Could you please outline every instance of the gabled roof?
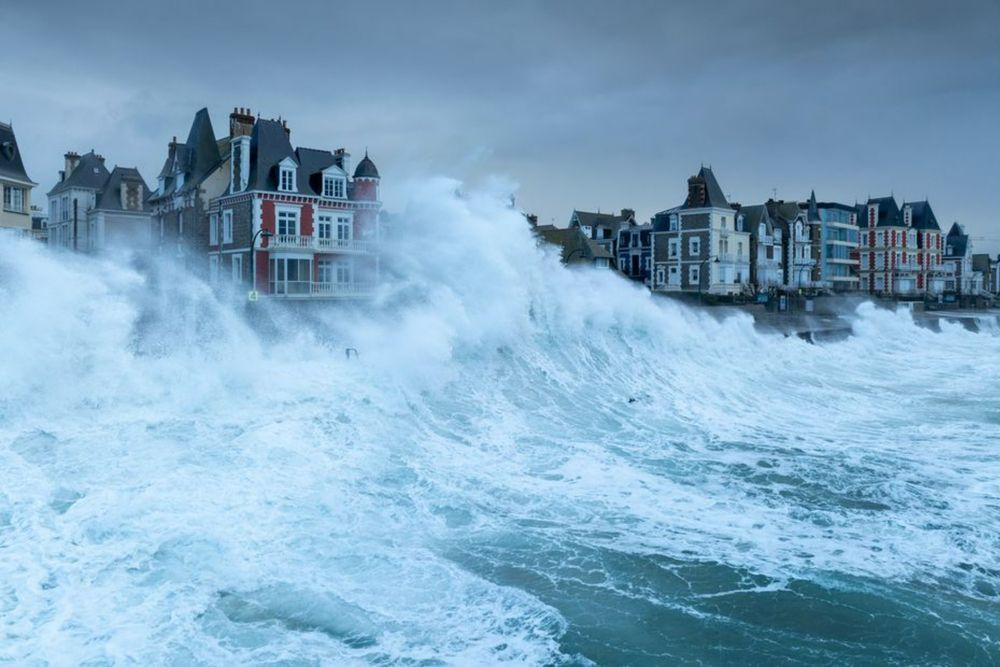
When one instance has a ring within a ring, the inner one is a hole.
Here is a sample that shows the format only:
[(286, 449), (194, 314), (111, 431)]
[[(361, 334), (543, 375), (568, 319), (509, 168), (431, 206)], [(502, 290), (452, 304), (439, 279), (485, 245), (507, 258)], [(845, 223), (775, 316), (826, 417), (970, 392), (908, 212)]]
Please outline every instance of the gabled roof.
[(904, 203), (904, 209), (906, 205), (911, 207), (912, 223), (912, 228), (920, 230), (933, 230), (940, 231), (940, 227), (931, 207), (928, 202), (926, 200), (919, 202), (912, 202)]
[(534, 227), (535, 233), (547, 242), (561, 247), (561, 258), (564, 263), (592, 262), (596, 259), (602, 258), (612, 260), (614, 256), (602, 246), (586, 236), (579, 227), (563, 228), (555, 228), (548, 226)]
[(282, 123), (276, 120), (260, 119), (255, 122), (251, 136), (250, 151), (250, 166), (247, 190), (276, 190), (278, 185), (277, 165), (288, 156), (294, 159), (295, 153), (290, 142), (289, 135)]
[(116, 166), (107, 180), (103, 188), (98, 195), (95, 208), (100, 210), (113, 211), (120, 211), (125, 210), (121, 204), (121, 186), (123, 182), (135, 182), (140, 186), (139, 199), (142, 207), (140, 211), (148, 212), (150, 208), (147, 199), (149, 188), (137, 169)]
[(946, 238), (946, 245), (951, 248), (951, 252), (947, 252), (948, 248), (946, 246), (946, 256), (951, 257), (964, 257), (967, 251), (969, 238), (962, 225), (955, 221), (950, 229)]
[(103, 188), (110, 174), (104, 164), (104, 158), (91, 151), (81, 156), (77, 165), (64, 179), (49, 191), (48, 196), (52, 196), (72, 188), (88, 189), (98, 191)]
[(773, 222), (781, 222), (790, 223), (795, 221), (801, 214), (802, 210), (797, 202), (780, 200), (776, 201), (772, 199), (767, 201), (765, 205)]
[(744, 230), (748, 231), (752, 237), (757, 238), (759, 231), (759, 225), (764, 222), (767, 236), (773, 234), (773, 223), (771, 219), (766, 205), (742, 206), (737, 213), (744, 215)]
[(36, 185), (28, 176), (25, 169), (13, 130), (12, 126), (4, 123), (0, 123), (0, 178), (8, 179), (31, 185)]

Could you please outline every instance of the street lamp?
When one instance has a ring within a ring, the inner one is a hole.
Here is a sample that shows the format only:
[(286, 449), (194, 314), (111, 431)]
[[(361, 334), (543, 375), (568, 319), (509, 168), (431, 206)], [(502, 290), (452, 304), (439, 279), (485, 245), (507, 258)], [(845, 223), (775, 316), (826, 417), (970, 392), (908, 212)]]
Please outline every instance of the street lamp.
[(253, 292), (256, 292), (256, 281), (255, 258), (255, 254), (254, 249), (257, 238), (261, 235), (265, 240), (270, 238), (275, 235), (273, 233), (262, 228), (254, 234), (251, 240), (249, 250), (251, 261), (251, 265)]
[(721, 262), (718, 256), (709, 256), (700, 262), (699, 266), (698, 287), (698, 301), (700, 306), (702, 303), (702, 270), (705, 264), (707, 264), (710, 260), (717, 264)]

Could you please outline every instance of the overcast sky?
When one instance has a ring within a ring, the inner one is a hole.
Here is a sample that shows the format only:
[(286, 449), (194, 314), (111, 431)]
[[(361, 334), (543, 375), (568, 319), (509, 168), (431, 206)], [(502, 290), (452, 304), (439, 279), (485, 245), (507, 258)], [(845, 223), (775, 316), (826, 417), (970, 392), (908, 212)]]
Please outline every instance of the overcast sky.
[(152, 185), (171, 137), (185, 138), (195, 111), (206, 105), (221, 136), (233, 106), (248, 106), (261, 116), (287, 118), (295, 145), (319, 148), (347, 147), (358, 158), (367, 145), (382, 174), (387, 207), (394, 207), (392, 183), (423, 174), (447, 174), (474, 183), (495, 174), (519, 183), (518, 206), (564, 226), (573, 208), (608, 211), (632, 206), (642, 219), (684, 200), (687, 178), (703, 163), (713, 167), (725, 192), (735, 201), (757, 204), (771, 196), (803, 200), (814, 187), (819, 199), (847, 202), (893, 193), (900, 199), (929, 198), (943, 227), (960, 220), (976, 238), (977, 250), (1000, 252), (1000, 0), (715, 2), (381, 2), (281, 1), (123, 3), (98, 1), (29, 3), (4, 0), (0, 52), (0, 118), (13, 121), (27, 168), (42, 194), (54, 185), (64, 151), (97, 149), (112, 165), (137, 166)]

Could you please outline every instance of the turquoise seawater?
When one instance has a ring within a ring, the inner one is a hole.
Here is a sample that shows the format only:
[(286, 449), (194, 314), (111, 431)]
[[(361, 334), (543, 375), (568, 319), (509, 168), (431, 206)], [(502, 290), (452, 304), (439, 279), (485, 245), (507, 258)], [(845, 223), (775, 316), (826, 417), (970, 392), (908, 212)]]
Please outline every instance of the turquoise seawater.
[(948, 324), (939, 333), (916, 327), (908, 316), (862, 305), (852, 317), (854, 336), (822, 345), (756, 333), (748, 318), (715, 319), (652, 297), (607, 273), (564, 270), (531, 236), (517, 215), (486, 195), (452, 196), (456, 184), (437, 180), (415, 187), (383, 260), (388, 272), (384, 293), (369, 307), (282, 308), (260, 302), (249, 315), (239, 294), (216, 294), (199, 280), (163, 265), (152, 279), (112, 261), (75, 257), (11, 241), (0, 250), (0, 608), (0, 663), (24, 665), (339, 665), (1000, 664), (1000, 336), (993, 327), (976, 334)]

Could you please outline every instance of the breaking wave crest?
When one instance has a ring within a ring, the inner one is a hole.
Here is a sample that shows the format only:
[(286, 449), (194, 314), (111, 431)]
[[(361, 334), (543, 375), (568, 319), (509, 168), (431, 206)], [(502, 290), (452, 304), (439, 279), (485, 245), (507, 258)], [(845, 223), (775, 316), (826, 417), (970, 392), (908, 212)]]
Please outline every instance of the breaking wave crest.
[(149, 272), (5, 239), (0, 255), (0, 586), (0, 662), (68, 664), (635, 664), (748, 662), (986, 663), (1000, 661), (1000, 335), (945, 324), (939, 333), (915, 326), (909, 315), (860, 306), (850, 339), (821, 345), (755, 332), (750, 317), (716, 318), (660, 299), (605, 272), (562, 269), (555, 254), (537, 246), (521, 217), (490, 192), (456, 195), (457, 183), (442, 179), (413, 185), (384, 263), (394, 274), (370, 308), (295, 308), (242, 302), (164, 264)]

